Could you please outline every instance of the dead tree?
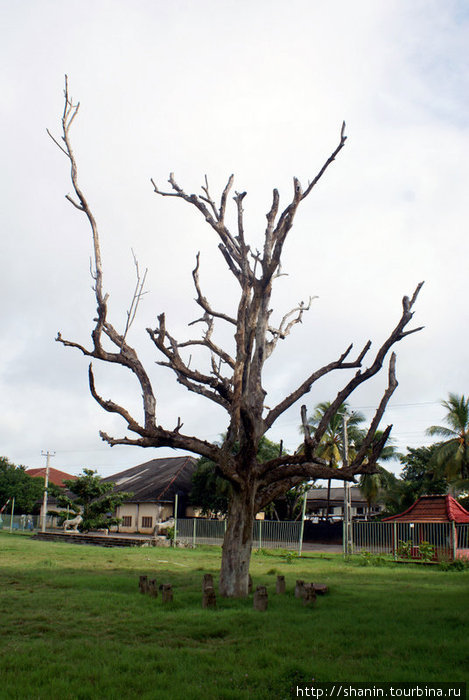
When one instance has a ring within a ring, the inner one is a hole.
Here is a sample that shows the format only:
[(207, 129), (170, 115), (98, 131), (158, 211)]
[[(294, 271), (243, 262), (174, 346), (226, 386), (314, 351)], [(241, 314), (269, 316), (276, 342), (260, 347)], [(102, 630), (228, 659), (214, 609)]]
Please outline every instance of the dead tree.
[[(137, 353), (127, 342), (127, 331), (143, 291), (143, 282), (137, 270), (137, 285), (125, 330), (119, 333), (108, 318), (108, 296), (103, 289), (103, 272), (97, 224), (78, 181), (77, 166), (70, 139), (70, 130), (79, 108), (70, 97), (66, 80), (61, 139), (53, 139), (69, 160), (74, 194), (65, 196), (87, 219), (92, 231), (94, 259), (93, 277), (97, 308), (90, 348), (66, 339), (59, 333), (56, 339), (65, 346), (78, 349), (86, 356), (125, 367), (135, 375), (141, 389), (144, 419), (139, 421), (124, 407), (101, 396), (96, 389), (92, 366), (89, 364), (89, 385), (92, 396), (104, 410), (122, 416), (131, 435), (115, 438), (101, 431), (101, 438), (110, 445), (129, 445), (178, 448), (206, 457), (215, 462), (232, 489), (222, 559), (219, 589), (223, 596), (242, 596), (247, 595), (254, 515), (292, 487), (307, 480), (315, 478), (353, 480), (357, 474), (374, 472), (376, 461), (390, 433), (389, 425), (376, 440), (376, 430), (397, 383), (395, 372), (395, 354), (391, 352), (388, 364), (388, 383), (362, 445), (351, 463), (339, 469), (331, 467), (315, 454), (332, 416), (353, 391), (380, 371), (392, 347), (406, 336), (420, 329), (406, 329), (413, 316), (413, 307), (422, 284), (418, 285), (412, 296), (403, 298), (401, 316), (390, 334), (363, 368), (364, 360), (370, 356), (370, 341), (354, 356), (351, 345), (337, 358), (317, 369), (307, 372), (304, 381), (273, 407), (267, 409), (263, 373), (264, 365), (279, 341), (285, 339), (310, 306), (302, 303), (284, 315), (278, 326), (272, 325), (270, 304), (272, 287), (281, 270), (282, 251), (297, 211), (345, 145), (346, 139), (343, 123), (338, 145), (305, 189), (294, 179), (292, 200), (281, 210), (279, 192), (274, 188), (272, 202), (268, 212), (262, 251), (253, 251), (245, 239), (243, 201), (247, 192), (234, 192), (237, 220), (236, 231), (230, 231), (225, 219), (234, 178), (230, 176), (218, 202), (213, 198), (206, 178), (200, 194), (187, 194), (171, 173), (168, 191), (163, 191), (152, 181), (156, 195), (181, 200), (198, 212), (212, 229), (225, 264), (239, 287), (238, 307), (231, 313), (215, 308), (203, 293), (199, 279), (200, 261), (198, 253), (192, 275), (196, 293), (196, 301), (203, 314), (197, 321), (205, 325), (201, 337), (181, 342), (173, 336), (162, 312), (155, 327), (147, 329), (149, 338), (163, 358), (160, 364), (173, 371), (178, 382), (189, 390), (222, 407), (227, 413), (226, 437), (221, 445), (184, 433), (181, 419), (172, 430), (157, 423), (155, 396), (150, 378)], [(347, 378), (317, 427), (312, 430), (308, 425), (305, 406), (300, 407), (304, 429), (304, 449), (300, 452), (280, 456), (260, 464), (256, 457), (260, 439), (288, 409), (303, 398), (318, 380), (331, 373), (354, 370)], [(236, 350), (231, 353), (214, 342), (213, 331), (218, 322), (232, 327)], [(209, 353), (211, 370), (207, 372), (192, 366), (187, 355), (197, 345)], [(104, 348), (103, 339), (112, 345), (113, 351)]]

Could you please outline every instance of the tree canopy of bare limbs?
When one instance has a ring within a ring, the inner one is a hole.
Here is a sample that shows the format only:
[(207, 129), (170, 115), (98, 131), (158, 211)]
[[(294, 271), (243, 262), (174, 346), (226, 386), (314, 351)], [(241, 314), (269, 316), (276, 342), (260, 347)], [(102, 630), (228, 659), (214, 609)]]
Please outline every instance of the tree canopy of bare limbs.
[[(184, 433), (181, 419), (173, 429), (158, 424), (155, 393), (149, 376), (134, 348), (127, 342), (127, 332), (142, 293), (144, 280), (137, 271), (137, 284), (125, 331), (119, 333), (108, 318), (108, 297), (103, 288), (103, 271), (97, 223), (78, 181), (77, 166), (70, 139), (70, 130), (80, 107), (71, 100), (66, 79), (61, 139), (51, 137), (70, 161), (73, 193), (66, 198), (87, 218), (92, 233), (94, 257), (93, 273), (97, 310), (89, 348), (58, 335), (57, 340), (67, 347), (76, 348), (88, 357), (124, 366), (134, 374), (140, 385), (143, 403), (143, 420), (138, 420), (124, 407), (98, 394), (91, 363), (89, 367), (89, 385), (92, 396), (104, 410), (121, 415), (131, 436), (113, 437), (101, 431), (101, 438), (111, 445), (129, 445), (178, 448), (206, 457), (215, 462), (232, 489), (221, 564), (220, 591), (223, 596), (242, 596), (247, 594), (253, 523), (256, 514), (275, 498), (300, 482), (317, 478), (353, 480), (355, 475), (372, 471), (391, 430), (390, 425), (376, 439), (376, 432), (388, 402), (397, 385), (394, 353), (390, 350), (397, 342), (421, 328), (407, 329), (422, 282), (410, 297), (403, 297), (401, 317), (385, 341), (370, 358), (371, 341), (355, 354), (350, 344), (337, 359), (306, 373), (304, 381), (273, 407), (267, 409), (263, 374), (264, 364), (276, 347), (302, 319), (309, 306), (302, 303), (283, 317), (277, 328), (270, 324), (272, 284), (279, 275), (283, 248), (297, 211), (343, 148), (346, 141), (343, 123), (338, 145), (304, 190), (296, 177), (293, 182), (293, 195), (288, 205), (281, 210), (279, 192), (274, 188), (271, 206), (268, 210), (262, 251), (253, 251), (245, 239), (243, 202), (246, 192), (233, 192), (237, 218), (236, 230), (230, 231), (226, 223), (226, 214), (234, 179), (231, 175), (218, 201), (212, 197), (206, 177), (200, 194), (187, 194), (171, 173), (167, 190), (162, 190), (151, 180), (157, 196), (178, 198), (199, 212), (213, 232), (225, 264), (239, 286), (239, 301), (236, 309), (230, 314), (214, 307), (203, 293), (199, 278), (199, 254), (192, 275), (204, 330), (200, 338), (181, 341), (172, 336), (163, 312), (158, 316), (156, 326), (147, 330), (149, 338), (163, 358), (160, 363), (172, 371), (183, 386), (222, 407), (227, 412), (227, 432), (221, 445)], [(357, 388), (380, 371), (386, 360), (388, 365), (388, 383), (362, 445), (351, 462), (338, 470), (317, 456), (317, 448), (332, 416)], [(353, 370), (316, 427), (309, 426), (305, 405), (301, 406), (301, 417), (304, 428), (304, 449), (293, 454), (284, 454), (261, 464), (257, 459), (259, 441), (287, 409), (301, 400), (321, 377), (344, 370)], [(184, 353), (195, 346), (201, 346), (209, 352), (211, 369), (208, 373), (191, 366)], [(235, 341), (235, 352), (229, 353), (215, 342), (213, 331), (217, 322), (231, 326)]]

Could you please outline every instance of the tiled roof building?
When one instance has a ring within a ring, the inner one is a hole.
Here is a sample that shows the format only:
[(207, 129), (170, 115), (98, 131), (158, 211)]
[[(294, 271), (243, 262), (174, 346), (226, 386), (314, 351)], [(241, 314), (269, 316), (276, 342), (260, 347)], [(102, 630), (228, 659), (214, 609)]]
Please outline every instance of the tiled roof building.
[[(64, 472), (49, 466), (49, 482), (61, 487), (64, 486), (64, 480), (75, 480), (77, 477)], [(46, 475), (46, 466), (41, 468), (35, 468), (27, 469), (26, 473), (33, 478), (37, 477), (41, 477), (45, 479)]]
[(432, 495), (428, 496), (421, 496), (412, 506), (402, 513), (383, 519), (383, 522), (387, 521), (404, 522), (444, 522), (469, 523), (469, 512), (464, 509), (454, 498), (448, 495)]

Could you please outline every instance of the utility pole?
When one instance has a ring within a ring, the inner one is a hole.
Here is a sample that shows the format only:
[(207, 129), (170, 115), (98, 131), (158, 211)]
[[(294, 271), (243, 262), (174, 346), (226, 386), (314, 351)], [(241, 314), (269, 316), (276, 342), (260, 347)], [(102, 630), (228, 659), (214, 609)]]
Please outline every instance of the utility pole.
[[(343, 538), (343, 550), (345, 555), (349, 555), (352, 554), (352, 533), (351, 510), (351, 489), (350, 482), (344, 480), (344, 515)], [(344, 468), (348, 466), (348, 421), (350, 416), (344, 413), (343, 420), (343, 466)]]
[(305, 489), (303, 502), (302, 509), (302, 514), (300, 531), (299, 544), (298, 556), (302, 556), (302, 551), (304, 531), (304, 525), (306, 509), (307, 502), (308, 486), (306, 485)]
[(42, 451), (41, 455), (46, 457), (46, 468), (45, 485), (43, 501), (43, 507), (42, 528), (42, 532), (45, 532), (46, 528), (46, 520), (48, 497), (49, 471), (50, 465), (50, 457), (55, 456), (55, 452), (46, 452)]

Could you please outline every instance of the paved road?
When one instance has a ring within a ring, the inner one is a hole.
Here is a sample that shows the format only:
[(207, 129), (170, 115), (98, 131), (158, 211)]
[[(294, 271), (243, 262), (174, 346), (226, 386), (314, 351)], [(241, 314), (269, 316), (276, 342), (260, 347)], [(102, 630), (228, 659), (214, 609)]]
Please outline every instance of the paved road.
[(318, 543), (304, 542), (302, 548), (303, 552), (311, 552), (334, 553), (343, 553), (343, 548), (342, 544), (328, 544)]

